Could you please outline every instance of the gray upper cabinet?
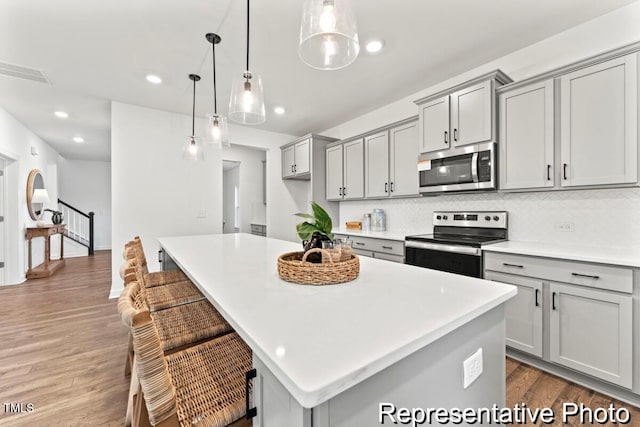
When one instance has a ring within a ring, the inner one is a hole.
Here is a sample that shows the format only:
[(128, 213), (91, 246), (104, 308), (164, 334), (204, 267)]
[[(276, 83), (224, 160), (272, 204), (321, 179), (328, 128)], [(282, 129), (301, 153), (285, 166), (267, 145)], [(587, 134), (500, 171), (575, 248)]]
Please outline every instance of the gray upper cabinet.
[(638, 105), (637, 98), (638, 77), (637, 68), (637, 53), (624, 56), (583, 68), (560, 77), (561, 93), (560, 99), (561, 111), (561, 183), (562, 187), (633, 183), (637, 182), (637, 160)]
[(379, 133), (368, 136), (364, 138), (365, 152), (364, 150), (365, 158), (365, 198), (374, 198), (385, 197), (389, 195), (389, 134), (387, 130)]
[(342, 144), (330, 146), (326, 150), (326, 182), (327, 200), (337, 200), (360, 199), (364, 197), (364, 142), (362, 138)]
[(419, 114), (420, 118), (419, 133), (420, 151), (421, 153), (441, 150), (449, 148), (450, 141), (449, 132), (449, 128), (450, 100), (448, 95), (425, 103), (419, 106)]
[(499, 160), (500, 188), (504, 190), (553, 187), (554, 183), (554, 102), (553, 79), (540, 82), (499, 93), (500, 129)]
[(496, 70), (460, 85), (415, 101), (419, 110), (419, 149), (421, 153), (445, 150), (454, 147), (496, 140), (495, 120), (496, 118), (495, 87), (513, 81), (500, 70)]
[(307, 138), (303, 140), (286, 146), (281, 149), (282, 159), (282, 179), (288, 179), (292, 178), (297, 179), (310, 179), (311, 167), (311, 138)]
[(418, 142), (418, 123), (414, 120), (413, 122), (393, 128), (389, 130), (389, 144), (390, 160), (389, 177), (390, 181), (389, 188), (391, 197), (407, 196), (418, 195), (419, 191), (418, 186), (418, 176), (416, 170), (417, 161), (419, 153)]
[(343, 148), (342, 144), (326, 148), (326, 200), (341, 200), (343, 192)]
[(454, 93), (450, 96), (451, 110), (451, 116), (450, 123), (453, 146), (457, 147), (463, 145), (491, 141), (493, 138), (493, 128), (492, 124), (494, 119), (493, 111), (494, 107), (493, 97), (494, 93), (493, 88), (493, 80), (487, 80), (480, 83), (460, 90)]

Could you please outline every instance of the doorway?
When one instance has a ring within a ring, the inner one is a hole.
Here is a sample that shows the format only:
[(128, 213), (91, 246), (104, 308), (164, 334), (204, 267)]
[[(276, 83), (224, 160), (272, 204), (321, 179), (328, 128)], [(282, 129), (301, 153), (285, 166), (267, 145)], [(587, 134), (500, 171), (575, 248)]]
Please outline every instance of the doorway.
[(5, 176), (4, 178), (5, 160), (0, 157), (0, 284), (5, 284), (5, 262), (6, 240), (6, 224), (5, 220), (6, 216), (5, 189)]
[(240, 171), (241, 162), (237, 161), (223, 160), (223, 233), (236, 233), (240, 232)]

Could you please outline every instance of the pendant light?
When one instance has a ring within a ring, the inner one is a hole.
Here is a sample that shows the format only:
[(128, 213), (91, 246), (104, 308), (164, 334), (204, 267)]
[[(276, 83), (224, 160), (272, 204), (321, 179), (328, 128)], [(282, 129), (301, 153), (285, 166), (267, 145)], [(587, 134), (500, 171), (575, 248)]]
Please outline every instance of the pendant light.
[(193, 93), (192, 116), (192, 133), (188, 138), (186, 146), (183, 149), (183, 160), (203, 160), (203, 155), (197, 142), (195, 134), (195, 102), (196, 82), (200, 80), (200, 76), (193, 74), (189, 74), (189, 79), (193, 81)]
[(348, 66), (357, 58), (360, 49), (355, 18), (349, 0), (304, 0), (302, 20), (300, 31), (299, 55), (302, 61), (313, 68), (324, 70), (335, 70)]
[(250, 0), (247, 0), (247, 40), (246, 63), (246, 70), (242, 76), (235, 79), (232, 87), (229, 111), (229, 118), (234, 121), (243, 124), (255, 125), (265, 122), (265, 109), (262, 82), (259, 75), (251, 72), (249, 66), (249, 46), (250, 42), (249, 35), (249, 23), (250, 13), (249, 6)]
[(224, 146), (230, 146), (228, 138), (228, 131), (227, 118), (217, 113), (217, 98), (216, 75), (215, 45), (221, 43), (221, 37), (214, 33), (207, 33), (205, 37), (211, 43), (212, 47), (213, 80), (214, 98), (214, 113), (208, 116), (207, 127), (207, 137), (209, 142)]

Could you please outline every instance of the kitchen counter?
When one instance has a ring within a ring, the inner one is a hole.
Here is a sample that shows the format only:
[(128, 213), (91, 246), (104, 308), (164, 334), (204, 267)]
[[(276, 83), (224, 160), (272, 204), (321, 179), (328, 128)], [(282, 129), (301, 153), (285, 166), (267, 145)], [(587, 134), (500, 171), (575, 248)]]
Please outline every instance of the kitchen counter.
[[(289, 283), (280, 279), (277, 272), (277, 257), (282, 253), (299, 250), (299, 244), (244, 234), (225, 234), (160, 238), (160, 245), (201, 290), (293, 397), (305, 408), (317, 406), (439, 339), (488, 312), (497, 313), (503, 323), (504, 315), (494, 310), (516, 294), (516, 287), (448, 273), (360, 257), (360, 278), (348, 283), (330, 286), (305, 286)], [(456, 363), (456, 375), (460, 373), (461, 364)], [(503, 368), (504, 359), (495, 361)]]
[(620, 247), (593, 246), (583, 245), (558, 244), (535, 242), (508, 241), (499, 243), (483, 246), (483, 251), (517, 254), (562, 259), (587, 262), (633, 267), (640, 267), (640, 248), (633, 249)]
[(338, 229), (333, 229), (332, 232), (334, 234), (340, 234), (352, 236), (357, 236), (390, 240), (403, 241), (405, 240), (405, 236), (409, 235), (424, 234), (428, 234), (432, 232), (431, 230), (427, 231), (417, 232), (404, 232), (382, 231), (371, 231), (353, 230), (349, 230), (345, 228)]

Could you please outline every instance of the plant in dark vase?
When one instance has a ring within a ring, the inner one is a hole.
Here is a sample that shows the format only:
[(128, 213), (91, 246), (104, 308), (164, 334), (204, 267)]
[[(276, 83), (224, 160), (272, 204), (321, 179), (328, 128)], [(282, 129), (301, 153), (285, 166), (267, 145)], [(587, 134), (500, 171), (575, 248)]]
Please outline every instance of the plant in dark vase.
[(57, 225), (62, 223), (63, 219), (63, 215), (62, 212), (49, 209), (44, 209), (44, 211), (47, 211), (52, 213), (52, 223)]
[[(302, 241), (304, 253), (313, 248), (322, 248), (322, 241), (333, 241), (334, 237), (332, 233), (332, 221), (329, 215), (321, 206), (314, 202), (311, 203), (313, 214), (298, 213), (294, 215), (307, 219), (307, 221), (300, 223), (296, 226), (297, 232)], [(309, 254), (307, 260), (316, 263), (321, 263), (321, 253)]]

